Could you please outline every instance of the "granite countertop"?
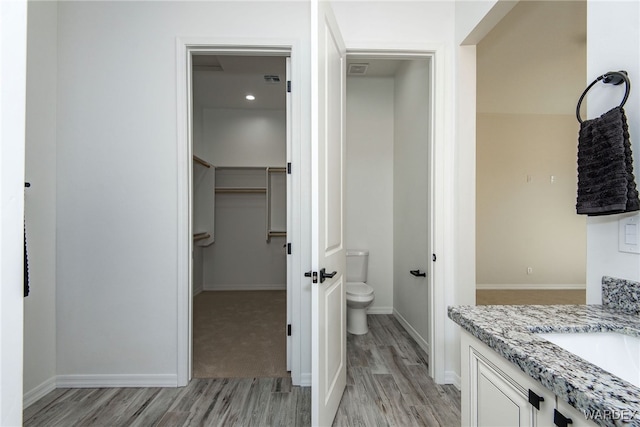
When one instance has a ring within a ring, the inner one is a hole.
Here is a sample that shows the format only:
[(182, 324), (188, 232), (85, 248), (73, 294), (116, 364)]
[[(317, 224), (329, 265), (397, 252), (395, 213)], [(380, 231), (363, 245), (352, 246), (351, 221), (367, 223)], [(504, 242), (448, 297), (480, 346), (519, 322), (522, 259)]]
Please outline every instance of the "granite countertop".
[[(598, 414), (613, 413), (622, 414), (624, 418), (602, 417), (593, 421), (603, 426), (640, 426), (640, 388), (633, 385), (536, 335), (537, 332), (591, 332), (616, 331), (631, 335), (640, 336), (640, 318), (633, 310), (625, 312), (610, 305), (498, 306), (467, 306), (449, 307), (448, 314), (452, 320), (558, 396), (583, 413), (587, 411)], [(609, 304), (609, 294), (602, 300)]]

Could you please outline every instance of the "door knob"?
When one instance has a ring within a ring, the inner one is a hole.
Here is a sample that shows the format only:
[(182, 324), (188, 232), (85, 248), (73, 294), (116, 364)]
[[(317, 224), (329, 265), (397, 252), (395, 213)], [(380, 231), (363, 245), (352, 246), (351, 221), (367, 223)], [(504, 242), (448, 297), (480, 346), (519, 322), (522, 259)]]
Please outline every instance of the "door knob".
[(322, 283), (324, 282), (326, 278), (333, 278), (337, 273), (337, 271), (333, 271), (332, 273), (326, 273), (325, 267), (320, 270), (320, 283)]

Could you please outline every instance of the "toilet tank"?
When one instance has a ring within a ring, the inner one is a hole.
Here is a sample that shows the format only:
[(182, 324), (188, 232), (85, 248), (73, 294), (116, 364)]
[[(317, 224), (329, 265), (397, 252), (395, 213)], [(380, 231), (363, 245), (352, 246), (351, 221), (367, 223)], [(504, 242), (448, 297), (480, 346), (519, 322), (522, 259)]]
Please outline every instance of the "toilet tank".
[(366, 282), (367, 280), (368, 260), (369, 252), (366, 250), (347, 250), (346, 255), (346, 276), (347, 282)]

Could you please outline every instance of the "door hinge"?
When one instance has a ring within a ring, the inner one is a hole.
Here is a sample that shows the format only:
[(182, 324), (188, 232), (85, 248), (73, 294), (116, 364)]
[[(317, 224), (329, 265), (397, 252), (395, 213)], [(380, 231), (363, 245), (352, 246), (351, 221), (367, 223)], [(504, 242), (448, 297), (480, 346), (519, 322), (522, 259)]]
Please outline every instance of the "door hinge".
[(287, 174), (291, 174), (291, 162), (288, 162), (287, 165)]
[(291, 243), (287, 243), (287, 254), (290, 255), (292, 254), (292, 247)]
[(312, 283), (318, 283), (318, 272), (312, 271), (308, 271), (310, 272), (305, 272), (304, 275), (306, 277), (311, 277), (312, 279)]
[(291, 92), (291, 81), (287, 81), (287, 92)]
[(437, 256), (436, 258), (436, 254), (432, 254), (432, 261), (435, 262), (436, 262)]
[(287, 336), (291, 336), (292, 332), (291, 334), (291, 324), (288, 324), (287, 327)]

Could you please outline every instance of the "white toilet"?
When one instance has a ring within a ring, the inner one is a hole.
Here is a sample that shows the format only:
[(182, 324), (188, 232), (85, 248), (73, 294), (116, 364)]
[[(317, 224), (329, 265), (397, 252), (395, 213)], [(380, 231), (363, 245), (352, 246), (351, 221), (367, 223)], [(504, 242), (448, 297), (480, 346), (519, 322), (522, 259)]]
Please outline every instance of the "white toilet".
[(374, 299), (374, 291), (372, 287), (365, 283), (367, 279), (368, 260), (369, 252), (364, 250), (347, 250), (346, 255), (346, 269), (347, 273), (346, 292), (347, 316), (347, 332), (357, 335), (367, 334), (368, 330), (366, 311)]

